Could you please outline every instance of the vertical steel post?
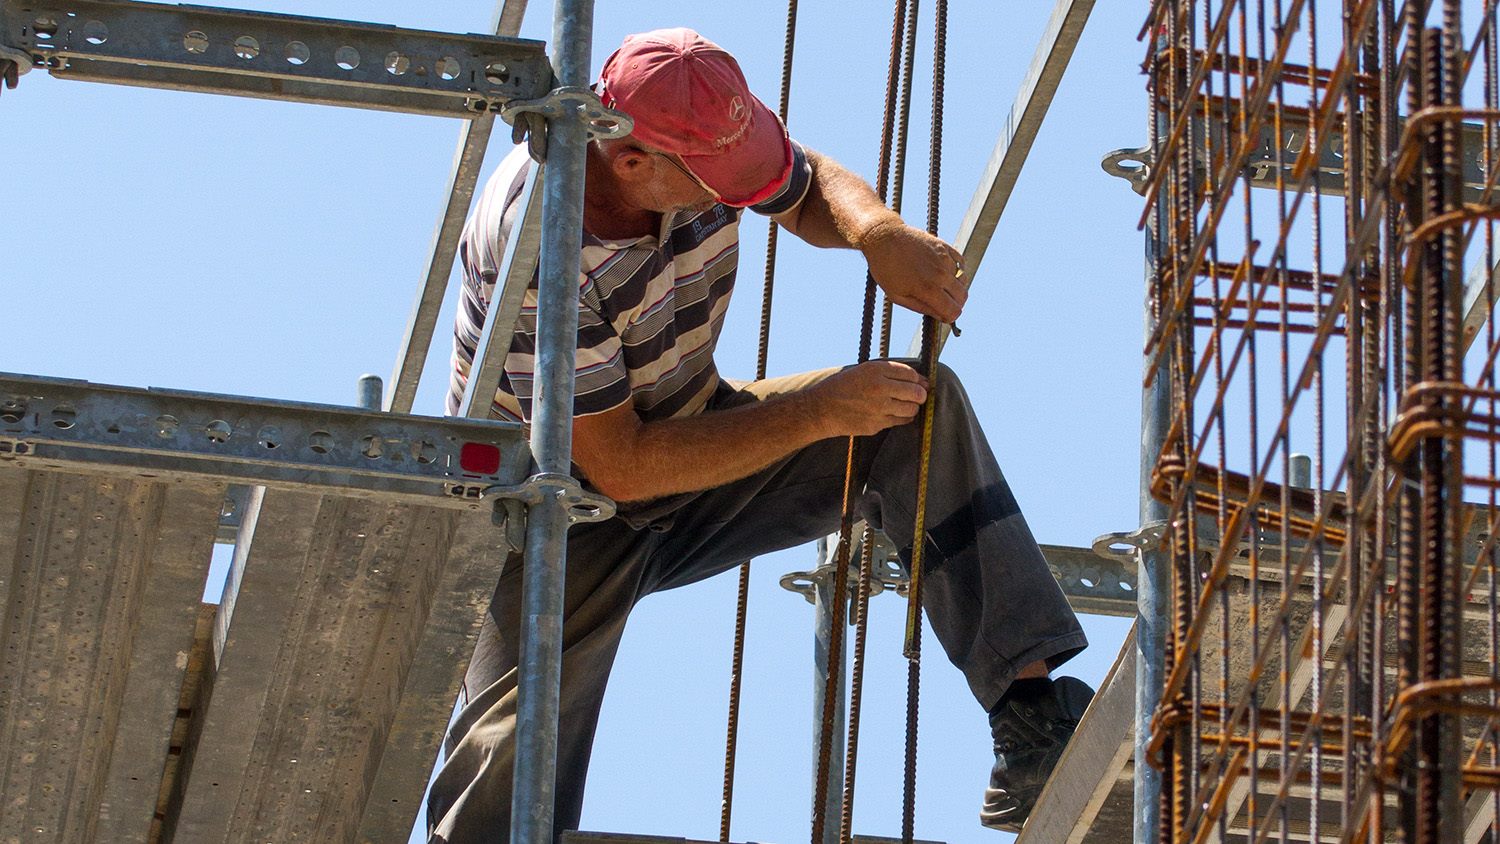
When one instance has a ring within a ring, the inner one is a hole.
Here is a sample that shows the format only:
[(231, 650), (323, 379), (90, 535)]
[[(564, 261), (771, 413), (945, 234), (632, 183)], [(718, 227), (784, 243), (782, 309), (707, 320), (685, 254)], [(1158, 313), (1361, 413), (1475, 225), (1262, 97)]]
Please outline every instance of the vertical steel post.
[[(1166, 636), (1170, 617), (1169, 557), (1161, 548), (1148, 546), (1139, 550), (1136, 635), (1136, 715), (1134, 761), (1134, 844), (1155, 844), (1160, 829), (1161, 773), (1147, 762), (1151, 720), (1164, 685)], [(1165, 366), (1158, 370), (1143, 395), (1140, 464), (1140, 518), (1142, 527), (1165, 522), (1169, 506), (1153, 499), (1150, 490), (1152, 472), (1165, 441), (1170, 417), (1170, 389)], [(1158, 255), (1157, 237), (1162, 227), (1157, 219), (1166, 205), (1158, 200), (1156, 212), (1148, 220), (1146, 242), (1147, 297), (1145, 311), (1146, 338), (1151, 337), (1155, 329), (1150, 288), (1155, 283)], [(1146, 355), (1149, 368), (1151, 356)]]
[(1312, 460), (1310, 455), (1293, 452), (1290, 456), (1289, 484), (1294, 488), (1303, 489), (1309, 489), (1313, 488), (1312, 475)]
[(819, 542), (821, 562), (815, 577), (815, 615), (813, 721), (815, 725), (812, 760), (812, 787), (815, 805), (820, 805), (816, 799), (820, 787), (825, 788), (823, 838), (824, 844), (838, 844), (840, 836), (844, 765), (830, 764), (826, 783), (818, 783), (819, 756), (822, 737), (817, 730), (821, 729), (824, 715), (826, 685), (830, 672), (837, 673), (836, 687), (839, 691), (834, 702), (833, 718), (829, 726), (831, 732), (830, 759), (843, 759), (844, 748), (846, 697), (844, 691), (848, 648), (840, 648), (840, 661), (836, 664), (830, 664), (830, 643), (833, 632), (833, 610), (835, 569), (833, 544), (825, 540)]
[(379, 375), (366, 374), (359, 377), (357, 391), (357, 403), (362, 408), (372, 410), (380, 410), (383, 405), (383, 382)]
[[(562, 660), (563, 597), (568, 515), (561, 489), (544, 483), (542, 500), (529, 508), (523, 587), (515, 770), (510, 837), (512, 844), (550, 844), (554, 838), (556, 756)], [(587, 127), (581, 110), (571, 109), (548, 121), (547, 162), (543, 192), (535, 399), (533, 403), (531, 450), (542, 474), (567, 475), (570, 470), (574, 377)], [(558, 0), (555, 9), (552, 67), (558, 86), (588, 86), (594, 0)]]

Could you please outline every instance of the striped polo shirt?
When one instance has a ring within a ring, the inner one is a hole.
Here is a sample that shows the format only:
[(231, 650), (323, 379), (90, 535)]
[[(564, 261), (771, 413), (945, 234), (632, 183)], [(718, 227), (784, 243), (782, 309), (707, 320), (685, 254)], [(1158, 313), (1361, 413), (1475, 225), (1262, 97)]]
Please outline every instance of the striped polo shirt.
[[(736, 277), (741, 209), (717, 204), (705, 212), (664, 214), (660, 233), (627, 240), (605, 240), (584, 232), (579, 290), (580, 311), (576, 360), (575, 416), (608, 411), (628, 401), (645, 422), (700, 413), (720, 381), (712, 358)], [(462, 232), (459, 249), (463, 272), (462, 294), (455, 327), (448, 413), (457, 413), (491, 299), (500, 278), (507, 242), (522, 213), (520, 198), (531, 162), (523, 145), (509, 154), (486, 185)], [(530, 421), (536, 342), (537, 279), (534, 275), (524, 299), (490, 417), (518, 421)], [(785, 188), (754, 210), (768, 215), (793, 209), (805, 196), (812, 179), (804, 148), (793, 142), (795, 162)]]

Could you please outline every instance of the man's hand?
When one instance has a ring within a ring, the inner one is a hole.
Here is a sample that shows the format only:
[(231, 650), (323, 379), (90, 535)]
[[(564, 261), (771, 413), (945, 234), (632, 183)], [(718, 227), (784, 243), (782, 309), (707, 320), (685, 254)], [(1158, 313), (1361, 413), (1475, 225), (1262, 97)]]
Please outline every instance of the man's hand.
[(842, 370), (808, 389), (827, 436), (867, 436), (911, 421), (917, 414), (926, 398), (928, 386), (924, 377), (910, 366), (894, 361), (883, 360), (867, 362)]
[(951, 323), (957, 320), (967, 299), (967, 279), (963, 276), (961, 254), (953, 247), (935, 236), (897, 221), (878, 225), (865, 235), (860, 245), (872, 275), (891, 301), (908, 309)]

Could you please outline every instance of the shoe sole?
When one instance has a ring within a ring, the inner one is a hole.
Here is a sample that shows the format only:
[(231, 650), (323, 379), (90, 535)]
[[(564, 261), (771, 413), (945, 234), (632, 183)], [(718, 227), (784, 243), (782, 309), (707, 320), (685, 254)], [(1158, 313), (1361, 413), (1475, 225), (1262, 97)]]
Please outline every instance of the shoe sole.
[(1023, 825), (998, 819), (987, 819), (981, 814), (980, 821), (982, 827), (994, 830), (1008, 832), (1015, 834), (1020, 834)]

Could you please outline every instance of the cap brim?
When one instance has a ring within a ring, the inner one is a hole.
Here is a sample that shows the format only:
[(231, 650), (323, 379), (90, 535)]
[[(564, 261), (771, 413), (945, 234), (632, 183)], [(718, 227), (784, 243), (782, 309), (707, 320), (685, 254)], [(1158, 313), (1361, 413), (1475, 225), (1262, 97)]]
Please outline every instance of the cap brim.
[(701, 181), (716, 192), (725, 204), (742, 207), (758, 204), (772, 197), (783, 187), (790, 175), (793, 164), (793, 153), (788, 133), (778, 117), (756, 97), (751, 97), (751, 123), (743, 141), (721, 153), (710, 155), (681, 155), (681, 160)]

